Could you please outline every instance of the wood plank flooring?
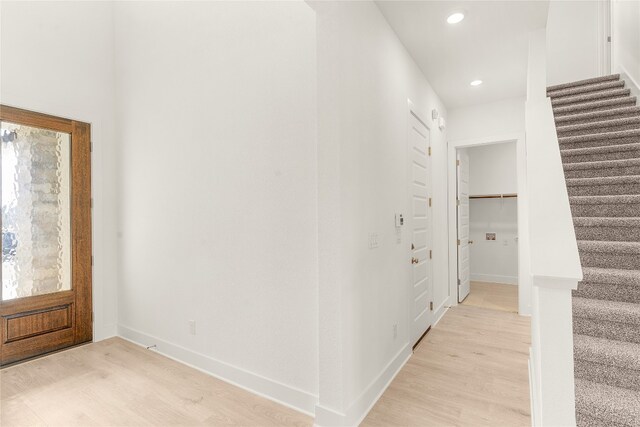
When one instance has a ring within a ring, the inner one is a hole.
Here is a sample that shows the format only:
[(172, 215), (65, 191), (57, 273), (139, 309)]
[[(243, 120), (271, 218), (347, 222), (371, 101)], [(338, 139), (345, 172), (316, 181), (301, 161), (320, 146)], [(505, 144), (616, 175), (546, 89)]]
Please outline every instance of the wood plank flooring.
[(518, 286), (516, 285), (472, 281), (470, 293), (461, 304), (468, 306), (473, 306), (516, 313), (518, 312)]
[(149, 425), (160, 426), (180, 425), (189, 426), (207, 425), (280, 426), (311, 426), (313, 421), (310, 417), (234, 386), (158, 354), (118, 338), (107, 340), (72, 349), (3, 369), (0, 373), (0, 426), (145, 426)]
[[(112, 338), (0, 370), (0, 426), (106, 426), (179, 425), (310, 426), (314, 422), (310, 417), (245, 391), (191, 368), (118, 338)], [(510, 312), (477, 307), (466, 304), (451, 309), (423, 340), (414, 354), (363, 422), (363, 426), (530, 426), (528, 377), (529, 319)], [(476, 287), (476, 304), (484, 300), (491, 306), (498, 304)]]
[(528, 372), (528, 360), (530, 341), (530, 319), (505, 311), (467, 305), (460, 305), (449, 310), (442, 319), (425, 337), (409, 360), (365, 419), (362, 425), (367, 427), (388, 426), (531, 426)]

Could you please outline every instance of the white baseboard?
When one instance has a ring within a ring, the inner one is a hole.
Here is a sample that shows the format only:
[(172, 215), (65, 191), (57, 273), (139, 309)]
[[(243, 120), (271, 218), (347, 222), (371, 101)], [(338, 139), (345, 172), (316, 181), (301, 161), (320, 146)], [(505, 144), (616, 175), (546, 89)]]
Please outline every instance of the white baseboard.
[(370, 384), (355, 402), (347, 409), (346, 413), (341, 413), (317, 404), (315, 410), (315, 426), (327, 427), (344, 426), (355, 426), (359, 425), (382, 395), (389, 385), (411, 356), (413, 351), (407, 343), (396, 355)]
[(139, 345), (147, 347), (155, 344), (158, 353), (236, 386), (313, 417), (318, 397), (310, 393), (273, 380), (194, 351), (122, 325), (118, 325), (118, 335), (122, 338)]
[(512, 276), (492, 275), (488, 274), (472, 273), (470, 277), (471, 282), (472, 281), (487, 282), (505, 284), (518, 285), (518, 276)]

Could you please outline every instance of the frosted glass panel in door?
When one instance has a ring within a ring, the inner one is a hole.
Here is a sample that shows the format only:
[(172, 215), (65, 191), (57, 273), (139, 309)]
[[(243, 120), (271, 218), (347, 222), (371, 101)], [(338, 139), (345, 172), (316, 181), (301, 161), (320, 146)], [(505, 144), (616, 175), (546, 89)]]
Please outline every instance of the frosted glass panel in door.
[(62, 291), (71, 289), (70, 167), (70, 135), (66, 133), (3, 122), (1, 126), (2, 204), (2, 301)]

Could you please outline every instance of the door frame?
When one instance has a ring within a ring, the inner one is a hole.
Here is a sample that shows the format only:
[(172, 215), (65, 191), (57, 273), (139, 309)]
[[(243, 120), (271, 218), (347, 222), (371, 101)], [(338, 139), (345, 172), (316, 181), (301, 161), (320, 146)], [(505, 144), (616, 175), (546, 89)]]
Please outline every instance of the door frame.
[[(32, 296), (5, 301), (0, 298), (0, 345), (4, 343), (7, 330), (7, 321), (25, 310), (46, 312), (51, 309), (70, 310), (69, 319), (73, 333), (58, 346), (53, 346), (45, 352), (36, 351), (36, 343), (24, 344), (26, 356), (17, 358), (10, 356), (8, 360), (0, 363), (4, 365), (70, 346), (92, 341), (93, 337), (92, 274), (92, 224), (91, 161), (91, 128), (90, 124), (4, 105), (0, 105), (0, 120), (27, 126), (53, 130), (70, 134), (70, 150), (71, 154), (70, 173), (71, 245), (71, 280), (72, 290)], [(32, 340), (67, 328), (46, 331), (26, 339)], [(73, 310), (69, 307), (73, 303)]]
[(531, 281), (529, 276), (528, 229), (528, 197), (526, 177), (526, 142), (524, 133), (513, 133), (473, 139), (447, 141), (447, 175), (448, 179), (447, 192), (448, 237), (449, 281), (449, 306), (458, 306), (457, 266), (458, 262), (457, 256), (457, 209), (456, 205), (457, 193), (457, 174), (456, 159), (457, 149), (504, 143), (515, 142), (517, 154), (518, 224), (518, 309), (520, 315), (531, 316)]
[[(407, 157), (405, 162), (406, 168), (406, 195), (407, 205), (406, 210), (407, 238), (404, 243), (406, 252), (405, 262), (407, 263), (406, 272), (407, 270), (408, 334), (410, 347), (414, 347), (418, 345), (424, 336), (433, 325), (435, 311), (430, 309), (427, 314), (428, 322), (428, 326), (424, 333), (414, 342), (413, 339), (413, 308), (414, 304), (413, 291), (413, 266), (410, 261), (413, 255), (411, 248), (411, 230), (412, 222), (411, 218), (412, 206), (412, 198), (410, 186), (412, 180), (410, 164), (411, 160), (410, 155), (411, 146), (409, 136), (410, 121), (412, 116), (414, 117), (426, 127), (429, 133), (430, 148), (432, 147), (431, 140), (431, 127), (428, 122), (410, 99), (408, 99), (407, 121), (406, 126), (407, 132), (405, 144)], [(427, 174), (429, 182), (428, 181), (427, 190), (429, 197), (433, 198), (433, 156), (428, 154), (429, 168)], [(433, 282), (433, 259), (427, 259), (431, 266), (428, 270), (428, 285), (432, 304), (433, 300), (434, 285)], [(429, 248), (433, 249), (434, 236), (433, 235), (434, 223), (432, 216), (427, 244)], [(432, 206), (428, 208), (433, 217), (433, 202)]]

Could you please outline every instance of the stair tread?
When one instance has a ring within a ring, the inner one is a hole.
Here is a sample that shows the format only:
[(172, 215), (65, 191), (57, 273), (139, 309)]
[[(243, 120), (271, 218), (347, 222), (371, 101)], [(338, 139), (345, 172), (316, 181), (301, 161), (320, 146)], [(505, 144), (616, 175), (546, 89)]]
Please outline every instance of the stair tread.
[(557, 90), (547, 91), (548, 96), (552, 98), (556, 98), (560, 97), (569, 96), (576, 94), (601, 90), (606, 89), (621, 87), (625, 86), (625, 80), (609, 80), (611, 81), (606, 81), (589, 84), (585, 85), (570, 87), (562, 89)]
[(547, 88), (547, 93), (570, 87), (574, 87), (587, 85), (594, 84), (607, 81), (617, 80), (621, 79), (619, 74), (612, 74), (610, 75), (604, 76), (576, 81), (570, 82), (549, 86)]
[(573, 220), (574, 226), (587, 227), (640, 227), (640, 217), (574, 217)]
[(604, 146), (579, 148), (563, 149), (560, 150), (563, 155), (567, 156), (587, 154), (600, 154), (605, 153), (616, 152), (629, 151), (640, 150), (640, 143), (631, 143), (629, 144), (624, 144)]
[(605, 160), (590, 162), (566, 163), (563, 166), (565, 171), (570, 170), (600, 169), (617, 168), (635, 166), (640, 166), (640, 158), (633, 158), (629, 159)]
[(638, 426), (638, 420), (640, 420), (640, 392), (594, 382), (579, 378), (575, 378), (576, 400), (576, 410), (581, 413), (584, 413), (596, 419), (634, 426)]
[(640, 115), (636, 117), (615, 118), (604, 120), (593, 121), (586, 123), (575, 124), (571, 125), (557, 126), (556, 129), (558, 133), (563, 133), (575, 131), (579, 131), (592, 129), (607, 128), (640, 124)]
[(631, 106), (627, 107), (617, 108), (607, 110), (573, 114), (560, 117), (556, 118), (554, 122), (558, 123), (571, 122), (575, 121), (595, 119), (600, 119), (605, 117), (625, 115), (630, 115), (637, 114), (640, 118), (640, 106)]
[(571, 105), (554, 106), (553, 109), (554, 116), (560, 115), (575, 111), (584, 110), (591, 110), (597, 108), (610, 107), (614, 107), (622, 105), (635, 106), (636, 102), (636, 97), (628, 96), (630, 97), (622, 97), (610, 99), (599, 100)]
[(640, 175), (623, 175), (621, 176), (593, 177), (583, 178), (570, 178), (566, 179), (566, 184), (568, 187), (581, 186), (594, 186), (611, 185), (631, 183), (640, 183)]
[(640, 271), (636, 270), (614, 269), (610, 268), (588, 267), (583, 267), (583, 278), (582, 283), (592, 283), (615, 284), (622, 284), (632, 286), (640, 286)]
[(589, 92), (560, 98), (552, 98), (552, 106), (560, 106), (590, 102), (591, 101), (605, 99), (619, 97), (625, 97), (631, 94), (630, 89), (621, 88), (623, 89), (610, 89), (593, 92)]
[(640, 242), (612, 241), (582, 240), (577, 240), (579, 251), (590, 252), (624, 254), (640, 254)]
[(570, 136), (559, 137), (558, 140), (560, 144), (564, 144), (578, 142), (592, 141), (599, 140), (614, 139), (636, 137), (640, 137), (640, 127), (636, 129), (631, 129), (612, 131), (607, 132), (586, 134), (582, 135)]
[(600, 195), (598, 196), (569, 196), (570, 204), (636, 204), (640, 204), (640, 195)]
[[(640, 325), (640, 304), (636, 304), (627, 302), (613, 301), (576, 297), (572, 297), (574, 317), (592, 319), (596, 319), (600, 321), (606, 321), (636, 325)], [(637, 353), (638, 361), (638, 369), (640, 369), (640, 344), (632, 343), (627, 343), (626, 349), (632, 349)], [(598, 339), (615, 343), (622, 343), (619, 341), (615, 341), (598, 338)]]

